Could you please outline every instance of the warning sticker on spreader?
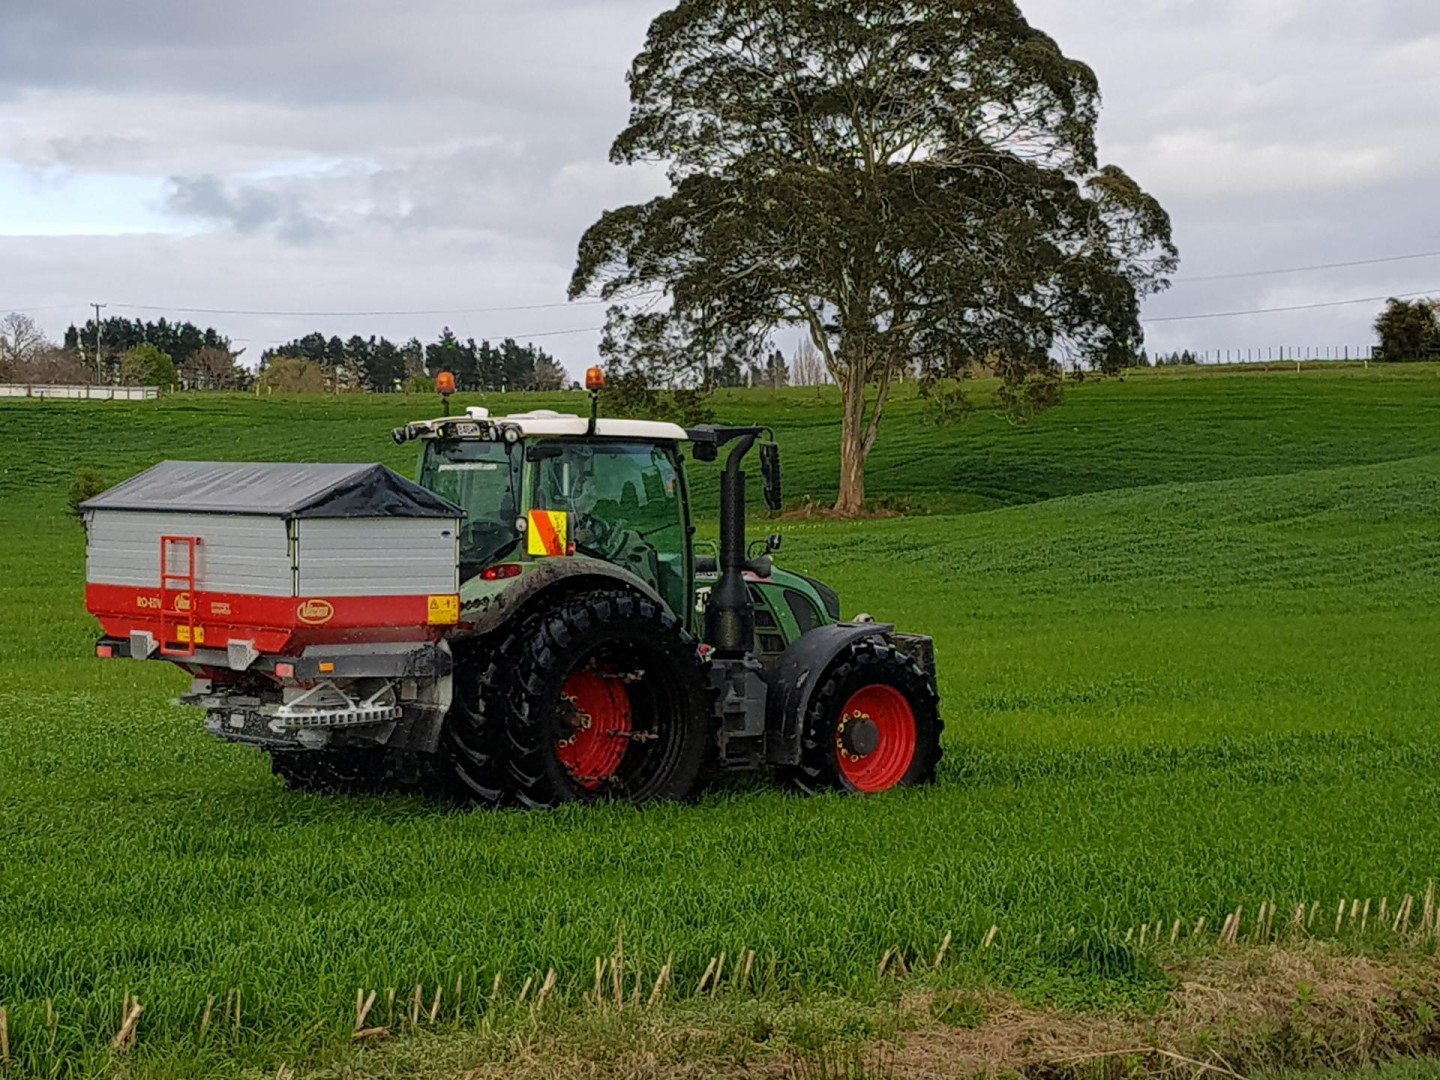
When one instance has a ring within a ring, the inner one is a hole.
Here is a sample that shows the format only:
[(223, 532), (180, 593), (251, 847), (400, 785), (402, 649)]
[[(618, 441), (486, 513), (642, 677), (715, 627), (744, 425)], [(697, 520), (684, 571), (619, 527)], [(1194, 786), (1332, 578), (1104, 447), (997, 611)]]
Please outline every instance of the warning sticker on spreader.
[(533, 510), (529, 512), (528, 545), (528, 553), (533, 556), (563, 556), (567, 554), (568, 544), (568, 513), (561, 511)]
[(455, 595), (444, 595), (442, 596), (429, 596), (428, 601), (428, 619), (429, 625), (440, 626), (456, 625), (459, 621), (460, 607), (459, 597)]

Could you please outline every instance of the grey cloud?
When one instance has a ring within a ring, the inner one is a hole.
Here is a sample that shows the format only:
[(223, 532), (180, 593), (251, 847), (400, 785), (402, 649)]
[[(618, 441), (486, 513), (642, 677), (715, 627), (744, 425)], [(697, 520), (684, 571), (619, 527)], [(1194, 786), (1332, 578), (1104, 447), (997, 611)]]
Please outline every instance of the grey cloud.
[(232, 185), (211, 174), (194, 177), (173, 177), (165, 206), (173, 213), (226, 224), (242, 235), (251, 235), (270, 230), (289, 243), (298, 244), (314, 243), (326, 236), (329, 231), (326, 225), (299, 205), (285, 199), (281, 193), (258, 185)]
[(253, 233), (279, 219), (281, 212), (277, 200), (270, 194), (251, 190), (232, 195), (217, 177), (208, 175), (191, 178), (177, 177), (172, 180), (173, 188), (167, 200), (168, 208), (177, 213), (227, 222), (243, 233)]
[(0, 87), (168, 92), (309, 105), (465, 98), (523, 117), (542, 109), (585, 116), (593, 97), (583, 91), (619, 45), (627, 49), (637, 42), (656, 6), (643, 0), (528, 0), (523, 4), (505, 0), (414, 0), (405, 4), (327, 0), (249, 0), (245, 3), (201, 3), (190, 0), (135, 0), (122, 4), (95, 5), (86, 0), (7, 0), (0, 40)]
[[(1304, 43), (1341, 41), (1356, 48), (1406, 40), (1440, 31), (1440, 10), (1429, 0), (1369, 0), (1360, 4), (1343, 0), (1133, 0), (1113, 8), (1114, 15), (1134, 30), (1151, 32), (1158, 38), (1178, 33), (1182, 36), (1243, 30), (1249, 37), (1231, 37), (1235, 52), (1244, 52), (1250, 45), (1266, 46), (1280, 36), (1291, 48)], [(1276, 69), (1287, 67), (1286, 49), (1270, 49)], [(1042, 7), (1043, 3), (1024, 3), (1025, 12), (1033, 17)]]
[(559, 161), (553, 153), (487, 139), (466, 144), (378, 154), (374, 160), (353, 160), (267, 179), (238, 181), (211, 174), (171, 177), (166, 206), (171, 212), (227, 226), (246, 236), (264, 231), (292, 243), (312, 243), (319, 239), (351, 237), (382, 231), (415, 238), (443, 236), (450, 242), (465, 236), (478, 252), (510, 244), (545, 252), (559, 266), (568, 266), (577, 238), (602, 206), (647, 198), (663, 188), (659, 170), (619, 170), (601, 162), (587, 165)]

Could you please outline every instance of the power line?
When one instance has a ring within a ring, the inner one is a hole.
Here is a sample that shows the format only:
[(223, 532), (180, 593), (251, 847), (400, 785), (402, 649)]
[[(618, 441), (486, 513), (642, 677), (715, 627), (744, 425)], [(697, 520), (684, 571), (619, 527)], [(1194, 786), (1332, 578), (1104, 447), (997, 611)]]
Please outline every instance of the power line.
[[(432, 316), (504, 313), (605, 305), (613, 301), (593, 300), (575, 302), (471, 308), (350, 311), (310, 311), (231, 309), (115, 303), (107, 306), (127, 310), (192, 314), (242, 316), (326, 318)], [(1308, 304), (1142, 319), (1147, 323), (1167, 323), (1313, 310), (1440, 294), (1440, 288), (1422, 291)], [(1183, 284), (1248, 278), (1390, 263), (1440, 257), (1440, 251), (1307, 266), (1194, 277), (1175, 283)], [(535, 339), (603, 331), (603, 326), (527, 334), (488, 335), (498, 337)], [(9, 309), (27, 312), (65, 310), (88, 305), (71, 304)]]
[(1147, 323), (1161, 323), (1236, 317), (1272, 313), (1304, 311), (1367, 303), (1376, 303), (1391, 299), (1405, 299), (1440, 294), (1440, 288), (1422, 291), (1317, 303), (1235, 311), (1149, 318), (1141, 320)]
[(1429, 252), (1361, 260), (1304, 266), (1190, 277), (1186, 277), (1176, 281), (1175, 285), (1288, 274), (1324, 270), (1375, 265), (1440, 257), (1440, 252)]
[[(115, 304), (110, 306), (131, 310), (196, 314), (279, 317), (313, 317), (317, 318), (435, 316), (458, 314), (481, 314), (596, 306), (614, 303), (608, 300), (583, 300), (542, 304), (439, 309), (320, 311), (228, 309), (166, 305), (131, 304)], [(1378, 265), (1440, 257), (1440, 251), (1435, 251), (1302, 266), (1184, 277), (1172, 283), (1172, 287), (1187, 284), (1241, 279)], [(88, 305), (75, 303), (38, 306), (8, 306), (6, 310), (29, 312), (64, 310)]]
[(601, 326), (535, 333), (513, 334), (498, 334), (484, 335), (488, 339), (505, 339), (524, 340), (528, 341), (543, 338), (588, 333), (603, 332), (606, 328)]

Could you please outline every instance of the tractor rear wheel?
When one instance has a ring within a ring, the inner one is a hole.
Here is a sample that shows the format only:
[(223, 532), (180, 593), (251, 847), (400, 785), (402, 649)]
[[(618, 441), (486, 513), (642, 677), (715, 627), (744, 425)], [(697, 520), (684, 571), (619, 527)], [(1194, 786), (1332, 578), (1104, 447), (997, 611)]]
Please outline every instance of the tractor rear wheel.
[(914, 661), (887, 642), (869, 639), (852, 644), (830, 667), (811, 701), (804, 723), (801, 762), (790, 771), (791, 782), (807, 792), (837, 790), (868, 794), (903, 786), (932, 784), (941, 754), (939, 700), (933, 681)]
[(662, 605), (623, 589), (599, 589), (574, 594), (520, 626), (511, 640), (519, 647), (507, 652), (506, 678), (509, 690), (504, 726), (505, 787), (523, 806), (550, 807), (573, 801), (623, 800), (638, 803), (689, 798), (705, 775), (717, 745), (708, 674), (695, 638)]
[(506, 681), (500, 676), (512, 661), (504, 647), (487, 639), (487, 647), (457, 649), (455, 657), (454, 696), (442, 729), (442, 756), (437, 765), (447, 766), (454, 793), (461, 801), (481, 806), (496, 806), (504, 801), (502, 768), (499, 757), (503, 736), (503, 719), (506, 706)]

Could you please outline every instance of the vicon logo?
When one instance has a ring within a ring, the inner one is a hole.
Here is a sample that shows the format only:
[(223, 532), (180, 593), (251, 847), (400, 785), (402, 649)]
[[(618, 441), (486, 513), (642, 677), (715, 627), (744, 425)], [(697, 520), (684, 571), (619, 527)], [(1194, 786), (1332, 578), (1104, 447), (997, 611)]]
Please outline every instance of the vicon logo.
[(297, 616), (300, 621), (308, 625), (317, 626), (329, 623), (333, 618), (335, 613), (333, 605), (326, 600), (312, 600), (303, 601), (297, 608)]

